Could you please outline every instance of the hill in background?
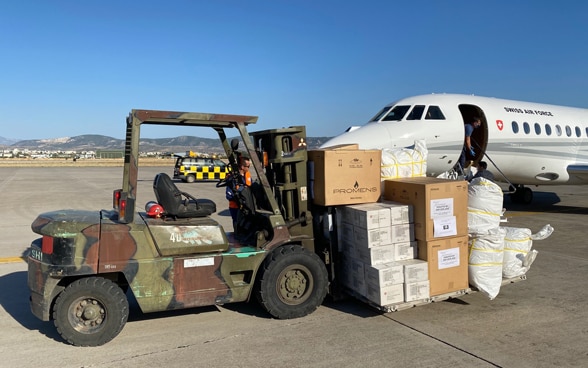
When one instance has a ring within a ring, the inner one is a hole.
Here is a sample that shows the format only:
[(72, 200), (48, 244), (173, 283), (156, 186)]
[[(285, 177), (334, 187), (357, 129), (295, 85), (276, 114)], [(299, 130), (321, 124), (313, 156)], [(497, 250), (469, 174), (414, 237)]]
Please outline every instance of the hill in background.
[[(124, 140), (101, 135), (80, 135), (80, 136), (51, 139), (28, 140), (24, 140), (9, 144), (5, 143), (0, 143), (5, 145), (5, 148), (12, 148), (47, 151), (73, 151), (80, 152), (85, 151), (108, 150), (124, 150)], [(203, 138), (192, 136), (180, 136), (173, 138), (161, 138), (153, 139), (145, 138), (140, 140), (140, 149), (144, 152), (176, 152), (187, 151), (210, 152), (212, 153), (224, 151), (219, 140), (215, 138)], [(308, 149), (316, 149), (331, 137), (307, 137)]]

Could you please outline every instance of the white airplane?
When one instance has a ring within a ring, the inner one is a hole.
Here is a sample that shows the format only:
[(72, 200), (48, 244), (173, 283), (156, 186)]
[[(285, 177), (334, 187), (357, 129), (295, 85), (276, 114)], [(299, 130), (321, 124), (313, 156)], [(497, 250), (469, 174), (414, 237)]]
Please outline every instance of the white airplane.
[(475, 152), (474, 162), (483, 160), (488, 162), (488, 169), (494, 173), (496, 180), (508, 183), (516, 190), (512, 196), (514, 201), (528, 203), (532, 201), (533, 193), (526, 185), (588, 184), (588, 110), (578, 108), (459, 94), (431, 94), (405, 98), (387, 105), (363, 126), (349, 128), (346, 132), (327, 141), (320, 148), (343, 144), (358, 144), (360, 149), (392, 149), (412, 146), (416, 140), (425, 140), (428, 149), (427, 176), (436, 176), (452, 170), (458, 161), (464, 144), (464, 124), (471, 122), (473, 117), (479, 117), (483, 124), (473, 132), (472, 142)]

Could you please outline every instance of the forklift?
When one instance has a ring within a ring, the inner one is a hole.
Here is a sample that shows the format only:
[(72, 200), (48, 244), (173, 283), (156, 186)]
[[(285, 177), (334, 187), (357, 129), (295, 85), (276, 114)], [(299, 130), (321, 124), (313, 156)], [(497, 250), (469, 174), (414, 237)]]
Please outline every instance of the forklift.
[[(81, 210), (57, 210), (38, 215), (30, 227), (40, 237), (32, 242), (28, 258), (28, 282), (31, 310), (36, 317), (44, 321), (52, 321), (64, 341), (77, 346), (98, 346), (109, 342), (121, 332), (129, 315), (128, 291), (133, 294), (141, 311), (145, 313), (249, 301), (253, 296), (272, 317), (280, 319), (298, 318), (312, 313), (334, 289), (336, 246), (321, 229), (323, 218), (333, 209), (312, 207), (308, 188), (306, 131), (304, 125), (248, 133), (247, 126), (258, 122), (255, 116), (144, 110), (132, 110), (127, 119), (122, 188), (113, 191), (113, 208), (93, 211)], [(143, 124), (189, 127), (207, 127), (216, 131), (229, 160), (230, 174), (216, 186), (228, 185), (230, 175), (237, 175), (239, 156), (248, 155), (257, 176), (256, 183), (239, 191), (240, 216), (237, 227), (230, 233), (210, 216), (216, 212), (216, 204), (210, 200), (198, 198), (180, 190), (166, 173), (160, 173), (154, 178), (153, 188), (157, 203), (137, 204), (140, 129)], [(228, 140), (227, 135), (236, 136), (235, 129), (244, 147), (239, 150), (239, 139)]]

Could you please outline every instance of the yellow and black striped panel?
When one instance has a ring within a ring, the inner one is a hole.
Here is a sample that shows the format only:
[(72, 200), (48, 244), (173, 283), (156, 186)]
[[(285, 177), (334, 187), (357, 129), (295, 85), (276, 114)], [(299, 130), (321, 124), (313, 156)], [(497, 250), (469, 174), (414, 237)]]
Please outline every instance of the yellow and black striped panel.
[(187, 176), (189, 174), (194, 174), (197, 181), (198, 180), (215, 180), (224, 179), (228, 173), (228, 167), (213, 166), (212, 168), (208, 166), (199, 167), (191, 166), (186, 167), (181, 165), (180, 172)]

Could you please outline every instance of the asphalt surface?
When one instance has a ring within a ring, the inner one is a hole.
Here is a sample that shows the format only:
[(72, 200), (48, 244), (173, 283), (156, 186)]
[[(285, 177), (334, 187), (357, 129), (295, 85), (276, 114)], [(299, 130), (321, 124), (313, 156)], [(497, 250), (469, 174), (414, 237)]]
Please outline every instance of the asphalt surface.
[[(535, 232), (548, 223), (556, 229), (549, 239), (534, 242), (533, 246), (539, 253), (525, 280), (502, 287), (498, 296), (491, 301), (480, 293), (467, 294), (459, 298), (390, 313), (382, 313), (352, 298), (341, 302), (326, 302), (312, 315), (294, 320), (272, 320), (255, 302), (143, 315), (133, 303), (129, 321), (119, 336), (103, 347), (79, 348), (65, 344), (51, 322), (41, 322), (30, 313), (26, 280), (26, 264), (19, 259), (36, 235), (31, 232), (30, 225), (38, 213), (65, 208), (94, 210), (111, 208), (112, 191), (122, 185), (122, 168), (0, 168), (0, 196), (3, 208), (0, 215), (0, 367), (205, 367), (553, 367), (588, 367), (588, 290), (585, 286), (588, 273), (588, 253), (586, 220), (588, 213), (588, 186), (535, 187), (535, 201), (529, 206), (512, 204), (507, 196), (504, 202), (508, 226), (528, 228)], [(198, 197), (213, 199), (217, 204), (216, 219), (230, 229), (230, 217), (225, 208), (224, 190), (215, 187), (214, 183), (180, 184), (180, 188)], [(149, 167), (140, 170), (138, 202), (140, 206), (155, 198), (151, 186), (154, 175), (162, 171), (170, 173), (172, 168)]]

